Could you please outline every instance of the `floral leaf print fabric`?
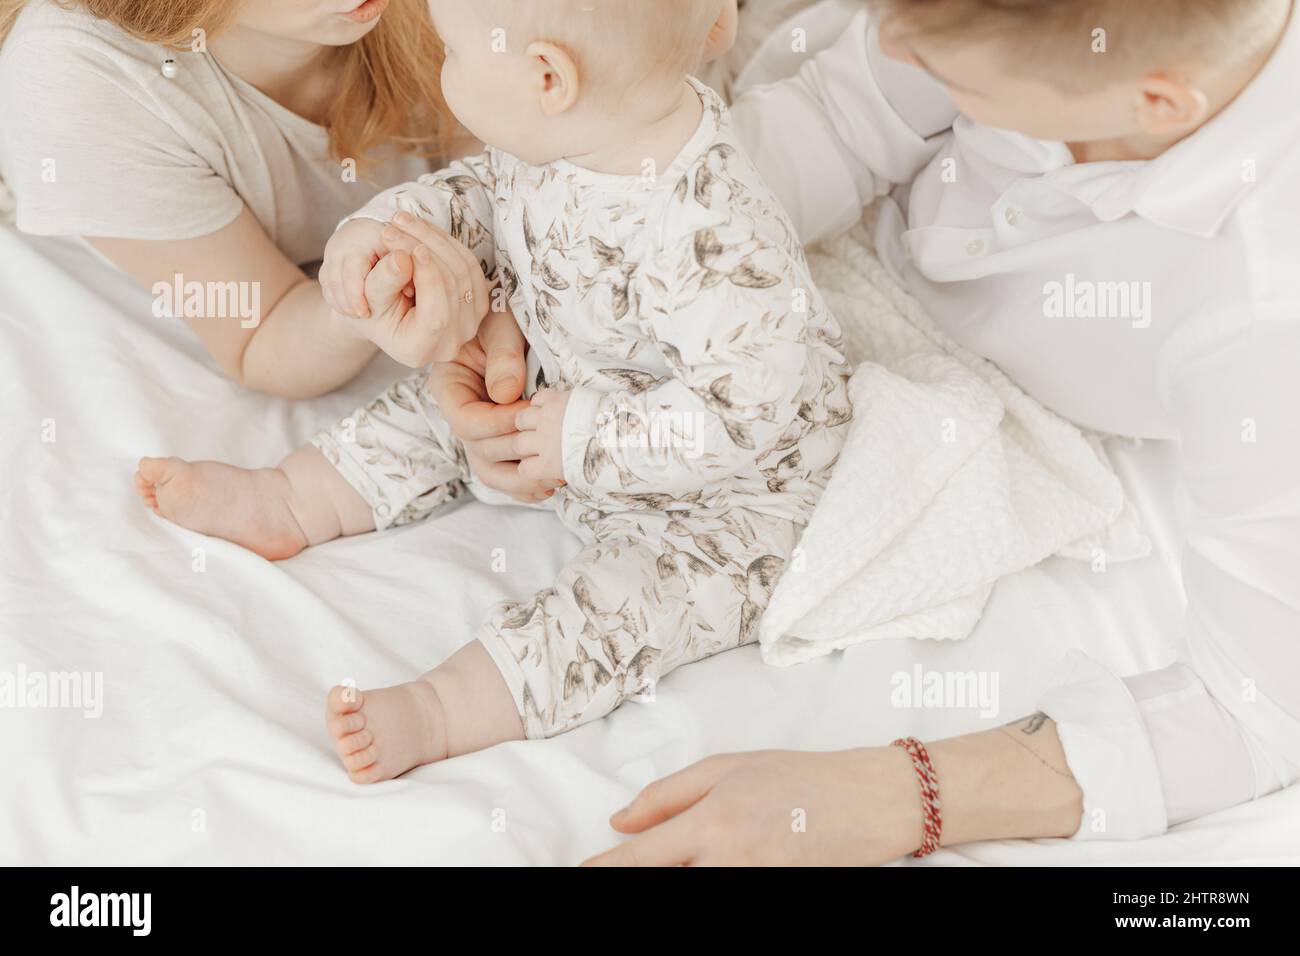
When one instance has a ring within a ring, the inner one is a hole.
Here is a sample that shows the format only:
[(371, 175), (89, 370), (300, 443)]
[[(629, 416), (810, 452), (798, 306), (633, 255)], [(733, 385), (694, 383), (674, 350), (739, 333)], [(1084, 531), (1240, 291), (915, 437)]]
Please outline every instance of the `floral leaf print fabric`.
[(422, 520), (465, 493), (471, 476), (464, 448), (440, 414), (426, 387), (427, 373), (419, 373), (391, 386), (385, 393), (361, 408), (333, 428), (314, 437), (311, 442), (371, 507), (377, 531)]
[[(480, 636), (513, 693), (529, 736), (547, 736), (603, 715), (627, 697), (642, 695), (673, 667), (756, 639), (759, 619), (835, 462), (852, 416), (839, 329), (817, 291), (791, 224), (730, 132), (725, 107), (713, 92), (696, 83), (704, 109), (699, 129), (667, 171), (643, 177), (605, 175), (562, 161), (535, 167), (493, 149), (379, 196), (356, 215), (386, 221), (398, 211), (408, 211), (446, 229), (474, 250), (489, 278), (496, 278), (530, 345), (529, 393), (542, 383), (571, 391), (564, 423), (564, 486), (547, 505), (586, 546), (552, 587), (498, 608)], [(422, 518), (468, 489), (479, 494), (463, 453), (418, 377), (398, 384), (315, 443), (374, 510), (377, 529)]]

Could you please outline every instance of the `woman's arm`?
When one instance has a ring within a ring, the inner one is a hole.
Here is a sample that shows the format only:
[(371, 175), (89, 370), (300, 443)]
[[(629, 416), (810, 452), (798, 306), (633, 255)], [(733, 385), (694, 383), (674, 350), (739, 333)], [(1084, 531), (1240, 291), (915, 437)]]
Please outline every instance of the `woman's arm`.
[[(722, 755), (708, 758), (648, 786), (610, 821), (616, 830), (636, 836), (587, 862), (594, 865), (874, 865), (897, 859), (920, 846), (923, 832), (919, 783), (909, 757), (898, 747), (876, 747), (826, 753), (774, 751)], [(1040, 714), (1000, 728), (927, 745), (938, 778), (943, 819), (942, 845), (1017, 837), (1066, 837), (1078, 830), (1082, 805), (1080, 791), (1068, 769), (1052, 720)]]
[[(329, 311), (317, 285), (283, 255), (246, 207), (230, 225), (201, 238), (166, 242), (89, 237), (89, 243), (151, 292), (159, 285), (172, 290), (194, 282), (205, 291), (202, 308), (189, 310), (168, 298), (173, 313), (193, 329), (225, 374), (253, 389), (288, 398), (308, 398), (327, 393), (352, 379), (377, 351), (375, 345), (364, 337), (359, 322)], [(237, 302), (245, 308), (229, 308)]]

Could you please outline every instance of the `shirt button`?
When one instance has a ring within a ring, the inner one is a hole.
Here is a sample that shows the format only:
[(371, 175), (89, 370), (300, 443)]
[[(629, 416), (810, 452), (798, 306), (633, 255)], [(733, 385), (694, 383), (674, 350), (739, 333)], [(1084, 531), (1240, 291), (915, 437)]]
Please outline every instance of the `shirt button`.
[(391, 510), (389, 505), (380, 503), (376, 508), (376, 513), (382, 517), (387, 517)]
[(1021, 210), (1014, 208), (1007, 208), (1005, 212), (1005, 219), (1008, 224), (1013, 226), (1017, 224), (1021, 216)]
[(985, 249), (985, 244), (983, 240), (979, 239), (974, 239), (966, 246), (966, 250), (969, 255), (973, 257), (981, 255)]

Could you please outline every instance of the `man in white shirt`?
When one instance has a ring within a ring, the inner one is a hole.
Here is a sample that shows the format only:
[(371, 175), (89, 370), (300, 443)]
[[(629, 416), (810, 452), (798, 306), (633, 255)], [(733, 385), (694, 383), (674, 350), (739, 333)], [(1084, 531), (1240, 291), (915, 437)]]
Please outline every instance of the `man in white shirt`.
[[(930, 744), (944, 808), (943, 844), (1004, 836), (1135, 839), (1288, 785), (1300, 775), (1300, 439), (1293, 415), (1300, 406), (1300, 121), (1287, 106), (1300, 82), (1300, 23), (1289, 0), (1208, 0), (1191, 6), (1082, 0), (996, 4), (982, 0), (841, 0), (814, 8), (797, 21), (808, 34), (840, 38), (817, 56), (772, 57), (742, 78), (733, 116), (738, 134), (808, 243), (854, 225), (864, 204), (884, 197), (875, 237), (882, 259), (955, 340), (993, 361), (1044, 404), (1088, 429), (1180, 442), (1185, 541), (1181, 567), (1189, 605), (1178, 665), (1122, 679), (1080, 655), (1067, 662), (1036, 715), (1007, 729)], [(917, 784), (895, 748), (872, 748), (835, 755), (734, 755), (702, 762), (647, 788), (613, 824), (638, 836), (601, 861), (722, 862), (738, 853), (750, 861), (863, 862), (887, 859), (919, 844), (920, 816), (902, 800)], [(793, 780), (819, 780), (829, 839), (795, 846), (771, 835), (754, 794), (774, 794)], [(775, 82), (743, 92), (764, 69)]]

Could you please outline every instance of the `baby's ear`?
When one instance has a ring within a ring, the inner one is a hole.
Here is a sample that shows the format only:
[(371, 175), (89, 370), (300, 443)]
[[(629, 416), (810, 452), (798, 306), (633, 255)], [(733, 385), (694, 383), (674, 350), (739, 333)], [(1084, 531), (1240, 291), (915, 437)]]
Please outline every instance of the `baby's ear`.
[(733, 48), (737, 38), (739, 21), (738, 0), (723, 0), (720, 12), (706, 39), (703, 55), (703, 62), (709, 63), (723, 56)]
[(569, 110), (578, 100), (581, 83), (578, 67), (572, 56), (560, 46), (546, 41), (534, 41), (526, 50), (532, 73), (532, 82), (541, 111), (548, 117), (558, 116)]

